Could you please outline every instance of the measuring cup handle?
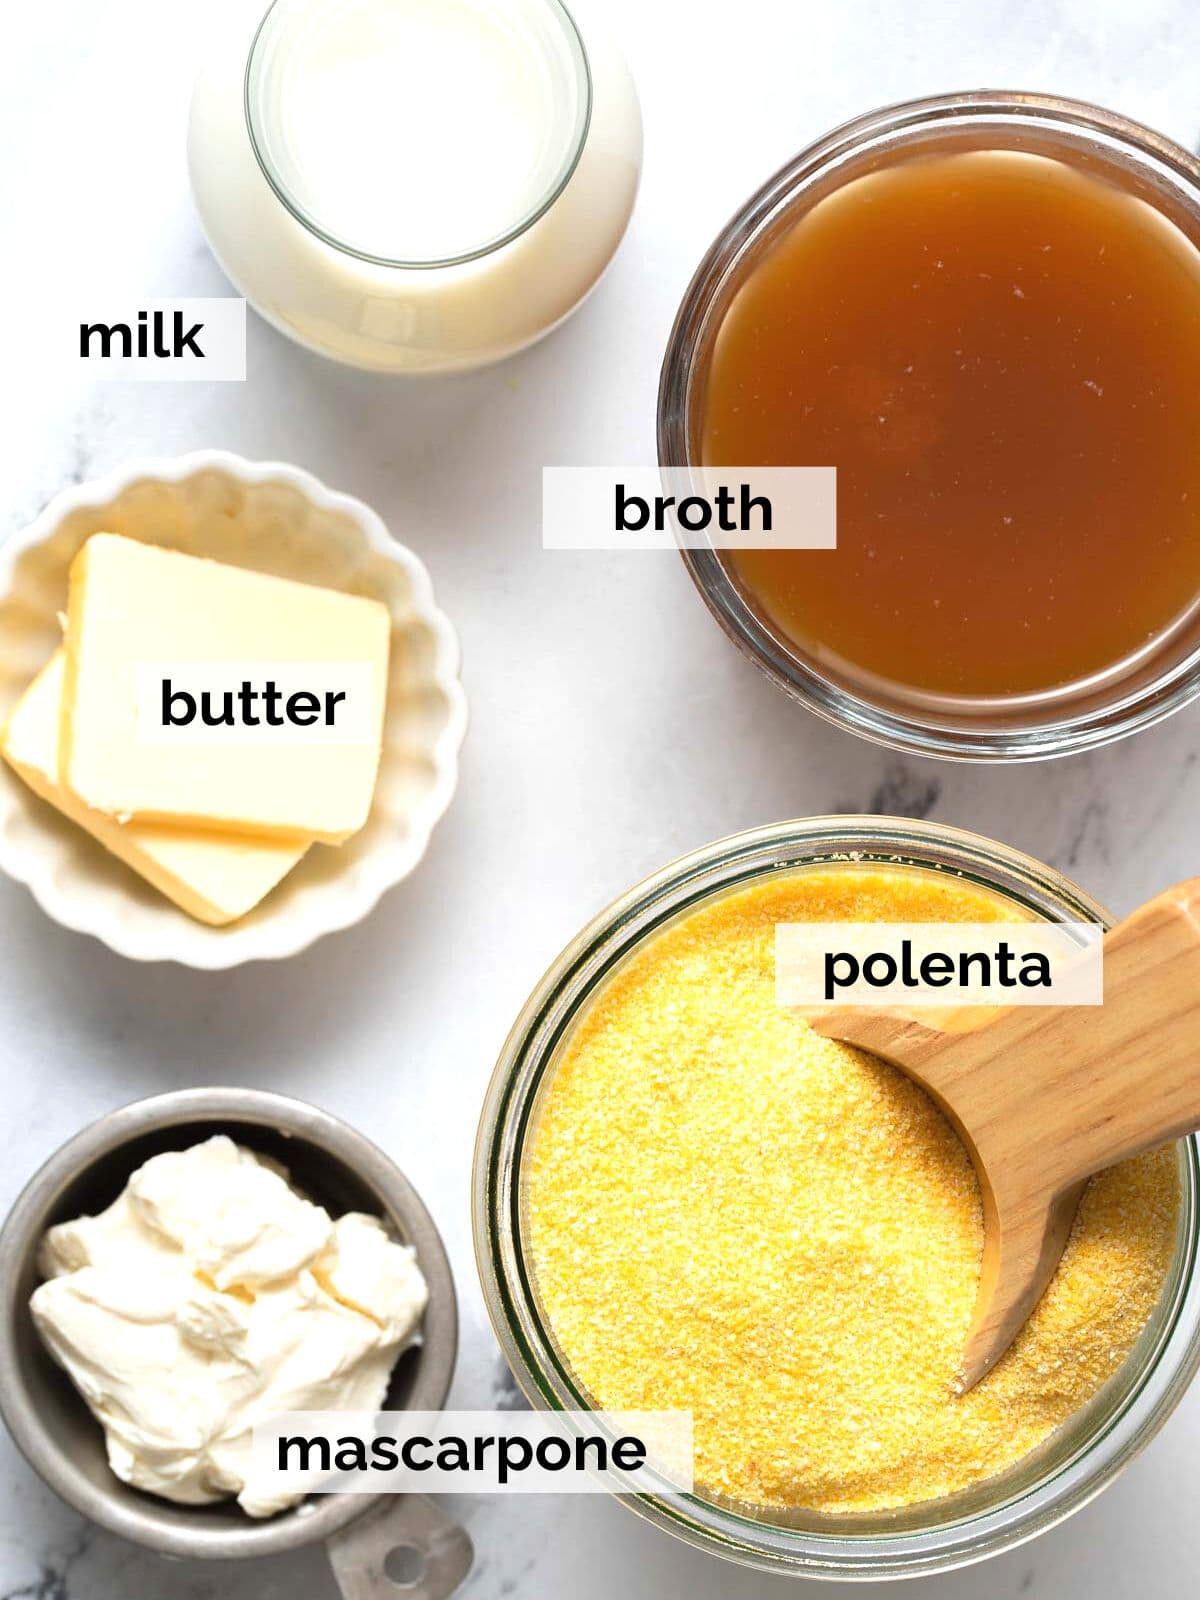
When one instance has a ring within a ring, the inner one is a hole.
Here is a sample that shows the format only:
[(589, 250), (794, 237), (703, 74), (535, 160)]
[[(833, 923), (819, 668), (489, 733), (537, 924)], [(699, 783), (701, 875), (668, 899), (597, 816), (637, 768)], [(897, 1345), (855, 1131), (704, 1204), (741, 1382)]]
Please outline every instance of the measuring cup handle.
[(473, 1564), (473, 1547), (466, 1530), (445, 1515), (430, 1498), (411, 1494), (397, 1497), (361, 1517), (328, 1539), (326, 1547), (335, 1580), (344, 1600), (394, 1600), (402, 1593), (410, 1600), (447, 1600), (467, 1577)]

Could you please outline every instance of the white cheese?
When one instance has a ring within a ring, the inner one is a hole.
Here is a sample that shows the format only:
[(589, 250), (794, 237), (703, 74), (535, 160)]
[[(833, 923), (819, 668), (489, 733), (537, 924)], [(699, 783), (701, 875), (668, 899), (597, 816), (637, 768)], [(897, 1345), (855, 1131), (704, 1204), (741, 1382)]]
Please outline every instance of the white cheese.
[(109, 1462), (117, 1476), (135, 1487), (183, 1504), (205, 1504), (234, 1495), (249, 1516), (268, 1516), (295, 1502), (256, 1484), (251, 1457), (252, 1429), (287, 1410), (379, 1410), (398, 1354), (417, 1339), (428, 1292), (413, 1252), (393, 1241), (374, 1217), (351, 1213), (337, 1220), (296, 1193), (280, 1170), (223, 1136), (188, 1149), (156, 1156), (135, 1172), (121, 1196), (102, 1214), (57, 1225), (44, 1239), (38, 1263), (46, 1279), (31, 1298), (34, 1321), (51, 1354), (70, 1375), (105, 1431)]

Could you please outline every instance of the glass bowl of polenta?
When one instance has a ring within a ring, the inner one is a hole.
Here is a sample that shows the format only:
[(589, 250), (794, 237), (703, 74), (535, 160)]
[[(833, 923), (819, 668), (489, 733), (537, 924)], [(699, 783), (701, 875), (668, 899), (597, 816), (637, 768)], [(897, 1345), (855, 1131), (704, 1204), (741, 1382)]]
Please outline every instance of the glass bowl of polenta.
[(1097, 1174), (1084, 1192), (1059, 1270), (1008, 1353), (966, 1393), (956, 1374), (979, 1283), (983, 1233), (981, 1193), (969, 1153), (935, 1103), (894, 1067), (816, 1033), (774, 994), (774, 933), (780, 922), (1091, 922), (1111, 927), (1109, 912), (1059, 873), (997, 842), (933, 824), (885, 817), (827, 817), (780, 823), (719, 841), (665, 867), (596, 916), (549, 968), (505, 1043), (484, 1106), (473, 1177), (476, 1244), (485, 1297), (505, 1358), (534, 1406), (608, 1412), (681, 1411), (692, 1414), (694, 1482), (621, 1497), (634, 1511), (693, 1545), (752, 1567), (814, 1578), (875, 1579), (942, 1572), (1006, 1550), (1059, 1523), (1107, 1485), (1167, 1419), (1200, 1363), (1197, 1143), (1189, 1138)]

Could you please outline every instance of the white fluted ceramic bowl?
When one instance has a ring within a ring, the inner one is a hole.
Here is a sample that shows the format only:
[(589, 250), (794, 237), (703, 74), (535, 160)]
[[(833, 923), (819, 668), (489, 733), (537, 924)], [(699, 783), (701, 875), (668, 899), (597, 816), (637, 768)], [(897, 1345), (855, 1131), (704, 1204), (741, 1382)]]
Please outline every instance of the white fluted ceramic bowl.
[(141, 961), (170, 960), (201, 969), (224, 969), (247, 961), (290, 957), (325, 934), (357, 923), (418, 864), (456, 786), (458, 754), (468, 721), (456, 635), (435, 602), (427, 572), (415, 555), (394, 541), (380, 518), (360, 501), (329, 490), (305, 471), (280, 463), (251, 463), (227, 452), (205, 451), (170, 460), (142, 460), (57, 496), (32, 525), (0, 545), (0, 724), (60, 641), (69, 565), (88, 536), (103, 530), (291, 579), (370, 596), (387, 604), (393, 619), (392, 655), (382, 757), (374, 802), (366, 828), (339, 848), (315, 846), (253, 914), (226, 928), (207, 927), (189, 918), (31, 792), (0, 762), (0, 868), (29, 888), (46, 913), (68, 928), (95, 936), (119, 954)]

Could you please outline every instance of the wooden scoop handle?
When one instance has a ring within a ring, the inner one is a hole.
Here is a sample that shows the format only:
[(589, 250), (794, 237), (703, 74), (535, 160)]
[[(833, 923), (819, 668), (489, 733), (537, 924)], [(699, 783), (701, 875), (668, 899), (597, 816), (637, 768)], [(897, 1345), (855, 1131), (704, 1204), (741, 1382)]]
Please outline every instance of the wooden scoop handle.
[(924, 1084), (955, 1123), (973, 1155), (984, 1193), (985, 1249), (979, 1297), (962, 1367), (964, 1387), (976, 1381), (1006, 1349), (1054, 1273), (1085, 1179), (1110, 1165), (1200, 1127), (1200, 879), (1192, 879), (1148, 902), (1109, 933), (1104, 942), (1104, 1004), (1099, 1007), (1018, 1007), (996, 1010), (979, 1026), (934, 1028), (882, 1009), (830, 1011), (810, 1019), (816, 1030), (881, 1056)]

